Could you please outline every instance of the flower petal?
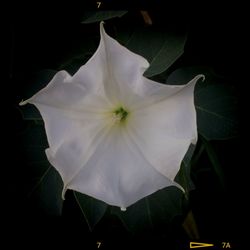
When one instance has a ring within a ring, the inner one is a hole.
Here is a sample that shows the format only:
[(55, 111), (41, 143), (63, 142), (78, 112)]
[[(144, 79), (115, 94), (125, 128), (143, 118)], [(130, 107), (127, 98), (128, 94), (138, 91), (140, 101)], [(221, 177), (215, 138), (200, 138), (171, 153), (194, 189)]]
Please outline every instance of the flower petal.
[[(69, 181), (77, 170), (81, 167), (83, 162), (87, 160), (95, 150), (97, 141), (101, 138), (102, 134), (108, 129), (109, 121), (101, 115), (83, 112), (78, 114), (82, 117), (79, 119), (73, 119), (68, 113), (49, 106), (36, 104), (41, 113), (45, 123), (46, 132), (50, 148), (46, 150), (47, 157), (51, 163), (60, 173), (65, 184)], [(58, 161), (63, 163), (61, 164), (57, 164)]]
[(115, 125), (103, 139), (97, 147), (95, 152), (89, 160), (81, 169), (69, 185), (68, 188), (81, 192), (101, 200), (111, 205), (119, 206), (123, 208), (127, 207), (142, 198), (164, 187), (172, 185), (178, 185), (168, 179), (153, 168), (140, 152), (135, 144), (128, 137), (125, 129)]
[(141, 81), (143, 72), (150, 66), (146, 59), (130, 51), (108, 35), (103, 28), (103, 21), (100, 25), (101, 40), (98, 49), (86, 64), (82, 66), (79, 70), (73, 77), (74, 81), (83, 83), (89, 90), (100, 93), (108, 96), (108, 99), (116, 103), (124, 101), (133, 88)]
[(62, 136), (62, 142), (54, 152), (52, 146), (46, 150), (46, 154), (48, 159), (53, 166), (57, 169), (60, 174), (64, 182), (64, 186), (63, 195), (68, 187), (68, 185), (71, 181), (79, 171), (85, 164), (94, 153), (96, 149), (100, 142), (106, 134), (108, 130), (108, 126), (104, 126), (96, 122), (90, 121), (92, 120), (87, 120), (85, 124), (80, 124), (74, 123), (69, 127), (67, 132), (69, 136)]
[(184, 85), (170, 85), (164, 84), (150, 80), (151, 79), (143, 78), (142, 80), (135, 91), (133, 98), (130, 98), (130, 106), (134, 109), (144, 108), (148, 106), (154, 105), (155, 103), (160, 102), (163, 100), (165, 100), (170, 97), (181, 91), (184, 87), (185, 88), (190, 85), (195, 85), (198, 80), (200, 79), (204, 80), (205, 79), (204, 75), (198, 75), (191, 80), (191, 81)]
[[(141, 152), (156, 170), (172, 180), (173, 180), (179, 170), (181, 162), (191, 143), (196, 143), (197, 137), (197, 132), (196, 115), (193, 96), (195, 83), (196, 83), (200, 76), (195, 78), (186, 85), (182, 86), (169, 86), (165, 85), (160, 89), (162, 92), (152, 90), (148, 95), (145, 105), (133, 111), (128, 124), (128, 131), (131, 137), (138, 146)], [(162, 93), (164, 89), (167, 98), (166, 99)], [(156, 95), (152, 93), (156, 91)], [(169, 97), (168, 93), (172, 94)]]
[(96, 140), (98, 141), (105, 130), (109, 128), (111, 123), (107, 117), (106, 111), (110, 109), (110, 104), (100, 96), (97, 96), (87, 92), (81, 85), (73, 84), (70, 76), (65, 71), (61, 71), (56, 74), (50, 83), (31, 98), (21, 103), (21, 104), (32, 103), (38, 108), (44, 120), (46, 132), (50, 148), (46, 150), (47, 157), (51, 163), (58, 171), (61, 175), (65, 185), (67, 184), (77, 170), (81, 167), (83, 162), (88, 160), (88, 159), (95, 150), (96, 146)]
[[(170, 185), (175, 185), (181, 188), (173, 179), (178, 171), (182, 160), (191, 142), (195, 143), (197, 138), (196, 115), (193, 100), (194, 84), (202, 76), (198, 76), (184, 86), (167, 86), (145, 78), (141, 75), (149, 65), (146, 59), (131, 52), (105, 33), (102, 22), (100, 26), (101, 39), (98, 49), (88, 62), (79, 69), (72, 78), (66, 71), (59, 71), (47, 86), (32, 97), (20, 104), (33, 103), (39, 110), (44, 120), (49, 146), (46, 152), (48, 159), (61, 175), (64, 182), (64, 188), (63, 193), (68, 189), (76, 190), (104, 201), (109, 204), (125, 208), (140, 199), (160, 189)], [(113, 123), (112, 116), (117, 108), (126, 110), (126, 122), (121, 123), (119, 119)]]
[[(53, 78), (46, 87), (42, 89), (37, 93), (27, 100), (20, 103), (20, 105), (25, 105), (26, 103), (39, 104), (45, 105), (57, 108), (62, 110), (79, 111), (86, 110), (95, 112), (103, 110), (102, 106), (110, 105), (109, 101), (105, 97), (101, 96), (96, 93), (88, 92), (88, 90), (85, 86), (74, 81), (74, 79), (65, 71), (58, 71)], [(95, 101), (90, 102), (94, 97)]]

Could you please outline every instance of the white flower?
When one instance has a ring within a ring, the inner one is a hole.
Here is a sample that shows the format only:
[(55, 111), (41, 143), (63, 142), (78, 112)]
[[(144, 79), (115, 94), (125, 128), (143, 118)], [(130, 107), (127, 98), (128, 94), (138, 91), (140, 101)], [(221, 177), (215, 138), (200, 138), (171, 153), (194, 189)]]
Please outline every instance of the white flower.
[(49, 146), (46, 152), (49, 161), (57, 170), (60, 174), (64, 183), (63, 196), (67, 189), (75, 190), (101, 200), (111, 205), (119, 206), (124, 209), (144, 197), (158, 190), (171, 185), (180, 186), (173, 181), (180, 167), (181, 162), (190, 144), (196, 143), (197, 135), (196, 115), (193, 97), (195, 84), (202, 75), (197, 76), (187, 84), (180, 86), (166, 85), (158, 83), (143, 77), (143, 73), (149, 66), (146, 59), (130, 51), (106, 34), (101, 22), (100, 27), (101, 39), (98, 49), (88, 62), (84, 65), (72, 77), (65, 71), (58, 72), (47, 86), (29, 99), (20, 103), (22, 105), (29, 103), (34, 104), (39, 110), (44, 120)]

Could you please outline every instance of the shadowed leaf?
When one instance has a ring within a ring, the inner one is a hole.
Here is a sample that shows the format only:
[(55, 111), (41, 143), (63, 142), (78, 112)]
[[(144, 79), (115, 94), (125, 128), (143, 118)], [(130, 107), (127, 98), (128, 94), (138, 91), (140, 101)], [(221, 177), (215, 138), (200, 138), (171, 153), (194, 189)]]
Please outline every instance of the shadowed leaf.
[(176, 216), (180, 215), (184, 212), (183, 205), (184, 196), (182, 191), (175, 187), (172, 186), (158, 191), (147, 197), (140, 200), (136, 203), (127, 208), (125, 212), (121, 211), (120, 208), (112, 207), (112, 213), (119, 217), (123, 223), (126, 228), (133, 233), (145, 230), (152, 230), (163, 225), (169, 225)]
[(74, 195), (77, 202), (88, 224), (90, 231), (92, 231), (97, 223), (99, 222), (104, 215), (107, 209), (108, 205), (105, 203), (101, 201), (81, 193), (74, 191)]
[(186, 32), (175, 33), (171, 31), (167, 31), (155, 30), (151, 27), (141, 28), (135, 31), (131, 37), (126, 45), (127, 48), (140, 55), (146, 58), (149, 62), (150, 66), (144, 74), (148, 78), (161, 73), (168, 69), (183, 53), (186, 40)]
[(189, 148), (182, 161), (180, 169), (175, 178), (175, 181), (181, 185), (184, 189), (186, 193), (187, 196), (188, 194), (188, 192), (194, 189), (194, 185), (192, 180), (191, 177), (191, 160), (195, 150), (195, 145), (191, 144)]
[(182, 68), (175, 71), (169, 76), (167, 80), (167, 84), (185, 84), (198, 74), (204, 74), (206, 78), (204, 82), (198, 82), (195, 89), (195, 104), (197, 112), (197, 119), (198, 129), (199, 133), (203, 136), (208, 140), (224, 139), (228, 139), (234, 137), (238, 135), (238, 99), (234, 89), (232, 86), (228, 85), (224, 82), (225, 80), (215, 75), (212, 71), (207, 68), (201, 67), (192, 67), (188, 68)]
[(19, 137), (22, 147), (22, 154), (25, 161), (22, 167), (22, 173), (25, 177), (25, 181), (20, 190), (23, 189), (24, 194), (24, 198), (27, 202), (32, 210), (32, 213), (37, 213), (47, 215), (61, 215), (62, 211), (63, 201), (61, 197), (62, 189), (63, 185), (62, 180), (60, 176), (56, 170), (51, 166), (47, 159), (44, 151), (48, 146), (45, 134), (44, 127), (41, 125), (37, 125), (33, 122), (28, 122), (32, 124), (30, 124), (26, 131), (22, 133)]
[(202, 141), (203, 145), (204, 144), (206, 152), (215, 172), (219, 179), (221, 185), (224, 190), (225, 188), (225, 180), (223, 171), (220, 163), (216, 153), (213, 148), (210, 142), (205, 139), (201, 137)]

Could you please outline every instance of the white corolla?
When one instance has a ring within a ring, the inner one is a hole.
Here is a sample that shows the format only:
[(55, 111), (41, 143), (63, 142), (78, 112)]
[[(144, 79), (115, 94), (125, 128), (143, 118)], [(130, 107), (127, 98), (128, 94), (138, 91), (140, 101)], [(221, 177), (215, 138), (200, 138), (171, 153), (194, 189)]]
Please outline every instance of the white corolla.
[(34, 104), (40, 112), (44, 121), (49, 147), (46, 151), (47, 158), (60, 174), (64, 184), (63, 197), (67, 189), (75, 190), (103, 201), (111, 205), (118, 206), (124, 209), (144, 197), (158, 190), (171, 185), (181, 188), (178, 184), (173, 181), (180, 167), (181, 162), (191, 143), (195, 144), (197, 140), (196, 110), (194, 104), (194, 88), (197, 80), (203, 76), (199, 75), (185, 85), (166, 85), (145, 78), (143, 74), (149, 65), (146, 59), (130, 51), (106, 34), (102, 22), (100, 26), (101, 40), (98, 48), (94, 55), (72, 76), (65, 71), (58, 71), (48, 85), (29, 99), (20, 103), (22, 105), (29, 103)]

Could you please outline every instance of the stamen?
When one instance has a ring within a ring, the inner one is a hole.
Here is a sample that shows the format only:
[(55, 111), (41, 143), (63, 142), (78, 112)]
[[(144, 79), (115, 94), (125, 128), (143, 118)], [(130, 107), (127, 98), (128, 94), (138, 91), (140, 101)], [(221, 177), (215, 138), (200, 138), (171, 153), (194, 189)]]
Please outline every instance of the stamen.
[(128, 115), (129, 114), (127, 110), (126, 111), (123, 107), (119, 107), (119, 108), (113, 111), (112, 117), (115, 123), (121, 122), (125, 121)]

